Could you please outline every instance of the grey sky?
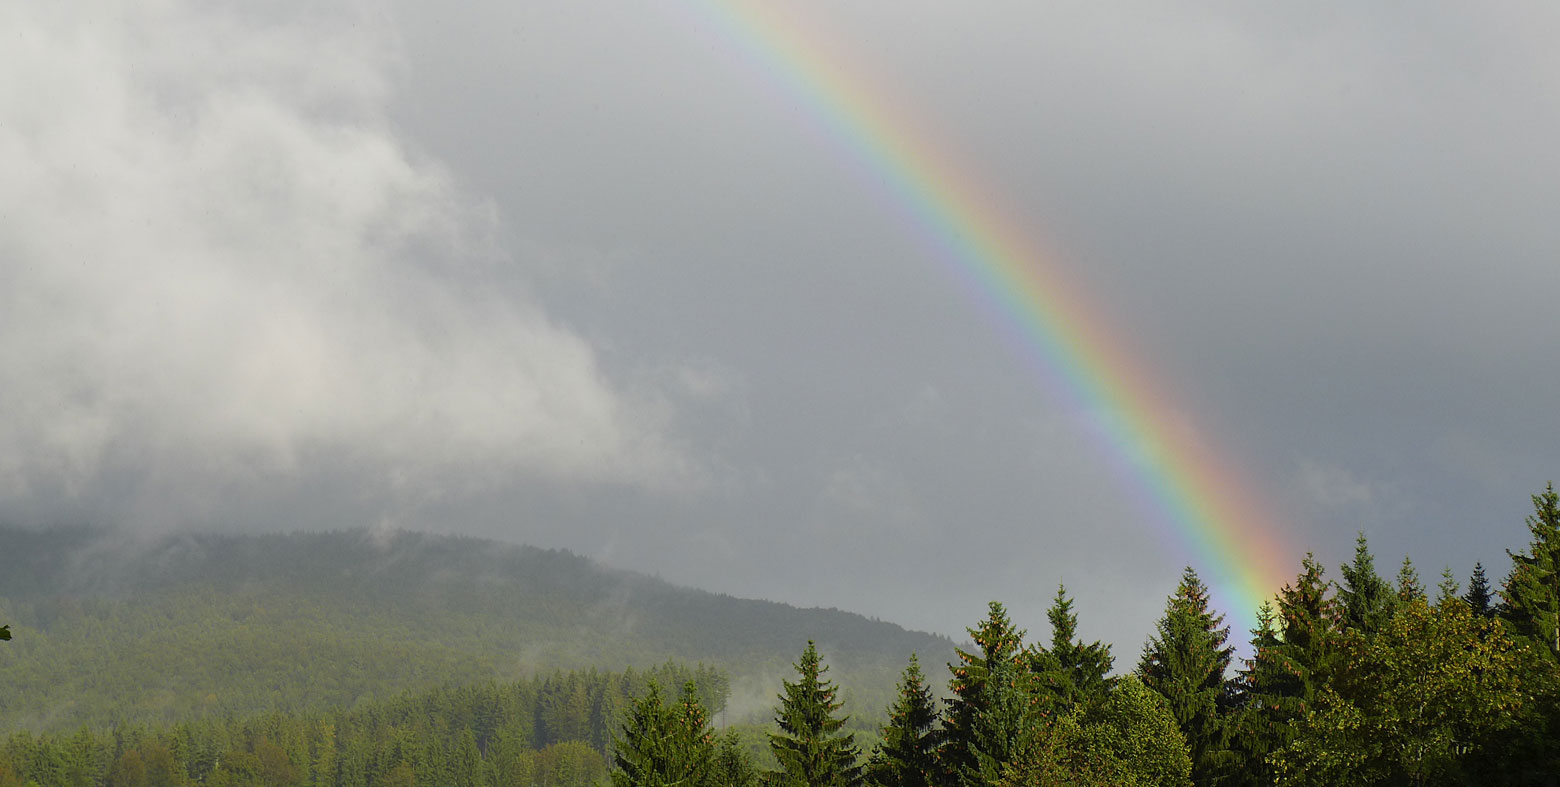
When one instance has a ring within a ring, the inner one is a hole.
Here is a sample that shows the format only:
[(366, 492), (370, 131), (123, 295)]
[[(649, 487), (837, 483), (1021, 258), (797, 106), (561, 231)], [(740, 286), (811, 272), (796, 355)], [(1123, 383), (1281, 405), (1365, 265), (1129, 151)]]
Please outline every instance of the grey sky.
[[(1058, 580), (1078, 597), (1084, 635), (1115, 641), (1123, 666), (1133, 659), (1189, 554), (1118, 474), (1085, 413), (1041, 377), (817, 119), (729, 40), (700, 24), (702, 3), (370, 3), (169, 3), (0, 5), (0, 515), (29, 524), (89, 519), (144, 528), (284, 529), (388, 524), (553, 545), (712, 590), (849, 609), (951, 634), (976, 621), (988, 598), (1005, 599), (1037, 636)], [(1560, 473), (1556, 293), (1560, 288), (1560, 54), (1560, 12), (1545, 4), (1316, 5), (1279, 10), (1234, 2), (1171, 10), (1155, 3), (802, 2), (782, 5), (939, 147), (1082, 282), (1136, 352), (1160, 372), (1186, 418), (1250, 476), (1295, 545), (1336, 568), (1364, 528), (1387, 567), (1409, 552), (1427, 579), (1448, 562), (1462, 579), (1477, 558), (1502, 575), (1505, 549), (1523, 546), (1527, 496)]]

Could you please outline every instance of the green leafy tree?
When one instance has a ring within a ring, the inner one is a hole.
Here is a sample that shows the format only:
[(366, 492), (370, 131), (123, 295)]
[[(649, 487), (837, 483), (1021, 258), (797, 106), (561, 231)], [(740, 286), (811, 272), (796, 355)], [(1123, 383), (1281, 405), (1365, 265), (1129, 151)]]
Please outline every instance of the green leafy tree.
[(938, 726), (938, 713), (931, 689), (927, 686), (917, 658), (913, 653), (902, 675), (898, 696), (890, 711), (889, 722), (881, 728), (882, 742), (869, 761), (866, 771), (866, 782), (879, 787), (929, 787), (934, 781), (937, 771), (937, 752), (942, 740), (942, 731)]
[(1551, 659), (1560, 660), (1560, 497), (1550, 482), (1543, 493), (1532, 497), (1535, 512), (1526, 519), (1532, 538), (1527, 552), (1512, 554), (1513, 568), (1503, 592), (1502, 616), (1511, 626), (1516, 635), (1530, 642), (1541, 652), (1547, 653)]
[(1187, 744), (1163, 696), (1143, 685), (1134, 674), (1121, 679), (1107, 696), (1087, 706), (1078, 706), (1057, 721), (1040, 742), (1004, 773), (1004, 787), (1190, 787), (1192, 767)]
[(1364, 532), (1357, 534), (1355, 554), (1352, 562), (1339, 568), (1344, 581), (1338, 587), (1337, 597), (1345, 626), (1370, 636), (1380, 629), (1391, 616), (1396, 600), (1393, 588), (1376, 573), (1373, 559)]
[(1494, 600), (1482, 562), (1476, 562), (1470, 578), (1467, 592), (1463, 595), (1463, 599), (1468, 603), (1474, 614), (1488, 618), (1494, 614)]
[(836, 699), (836, 686), (822, 676), (829, 668), (822, 664), (814, 642), (809, 641), (800, 661), (794, 665), (798, 673), (797, 682), (784, 682), (775, 720), (781, 731), (770, 735), (770, 746), (781, 769), (775, 776), (776, 783), (788, 787), (854, 787), (861, 782), (861, 768), (857, 761), (859, 753), (852, 734), (840, 732), (848, 718), (835, 716), (842, 706)]
[(1454, 599), (1432, 608), (1423, 598), (1407, 602), (1375, 639), (1352, 638), (1345, 643), (1347, 658), (1333, 685), (1320, 690), (1313, 705), (1295, 722), (1296, 736), (1271, 759), (1280, 784), (1307, 785), (1334, 784), (1397, 785), (1485, 783), (1492, 774), (1479, 764), (1483, 747), (1504, 737), (1525, 699), (1516, 646), (1497, 623), (1474, 615), (1468, 606)]
[(1222, 615), (1215, 615), (1209, 608), (1209, 593), (1194, 570), (1187, 566), (1175, 594), (1168, 599), (1164, 617), (1157, 623), (1157, 632), (1146, 645), (1137, 670), (1143, 685), (1163, 696), (1189, 747), (1194, 782), (1207, 785), (1234, 763), (1234, 757), (1228, 746), (1228, 730), (1221, 709), (1225, 688), (1225, 674), (1231, 662), (1234, 649), (1227, 645), (1229, 630)]
[(643, 697), (631, 706), (623, 723), (621, 735), (616, 739), (612, 782), (617, 787), (702, 787), (710, 782), (713, 771), (714, 749), (708, 724), (692, 683), (686, 685), (680, 703), (668, 706), (663, 700), (658, 684), (652, 681)]

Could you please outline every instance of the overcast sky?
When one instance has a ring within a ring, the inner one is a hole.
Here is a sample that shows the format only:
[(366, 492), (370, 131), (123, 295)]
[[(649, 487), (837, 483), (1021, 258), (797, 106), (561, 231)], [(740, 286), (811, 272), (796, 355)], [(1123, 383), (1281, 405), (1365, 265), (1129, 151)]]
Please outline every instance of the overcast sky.
[[(837, 132), (696, 2), (33, 3), (0, 1), (0, 520), (35, 525), (87, 521), (159, 532), (388, 526), (474, 534), (561, 548), (710, 590), (855, 611), (954, 635), (1000, 598), (1037, 637), (1059, 580), (1077, 597), (1083, 635), (1116, 642), (1119, 666), (1130, 667), (1191, 552), (1099, 438), (1096, 422), (962, 285)], [(1291, 566), (1313, 549), (1334, 574), (1364, 529), (1386, 573), (1409, 553), (1430, 585), (1448, 563), (1461, 580), (1479, 559), (1498, 577), (1525, 542), (1529, 496), (1560, 475), (1560, 49), (1560, 12), (1552, 3), (1248, 4), (789, 1), (770, 4), (973, 182), (1079, 283), (1184, 414), (1282, 523)]]

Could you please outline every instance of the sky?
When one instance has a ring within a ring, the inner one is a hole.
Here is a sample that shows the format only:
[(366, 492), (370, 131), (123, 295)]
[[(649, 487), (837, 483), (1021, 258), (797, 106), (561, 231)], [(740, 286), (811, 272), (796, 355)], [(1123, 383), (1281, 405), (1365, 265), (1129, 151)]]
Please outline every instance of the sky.
[[(568, 550), (689, 586), (810, 606), (836, 607), (958, 637), (998, 599), (1039, 639), (1058, 582), (1076, 599), (1081, 635), (1114, 643), (1120, 667), (1131, 665), (1185, 565), (1215, 579), (1215, 599), (1243, 639), (1255, 596), (1224, 579), (1257, 565), (1256, 594), (1274, 592), (1309, 550), (1335, 575), (1363, 531), (1387, 574), (1408, 554), (1429, 586), (1447, 565), (1464, 581), (1478, 559), (1498, 578), (1525, 541), (1529, 496), (1560, 475), (1560, 311), (1560, 151), (1560, 10), (1547, 3), (1304, 4), (975, 3), (671, 0), (660, 2), (155, 2), (0, 3), (0, 521), (38, 527), (86, 522), (150, 533), (380, 527), (463, 533)], [(1021, 241), (1018, 265), (1073, 284), (1067, 302), (1107, 332), (1136, 377), (1116, 398), (1089, 396), (978, 276), (982, 263), (938, 243), (934, 201), (1002, 219)], [(1224, 521), (1223, 552), (1207, 549), (1154, 485), (1204, 460), (1226, 469), (1210, 494), (1253, 500), (1261, 516)], [(1129, 404), (1152, 405), (1152, 425), (1182, 440), (1167, 448), (1133, 431)], [(897, 177), (923, 163), (946, 174), (918, 192)], [(898, 165), (879, 156), (890, 137), (914, 144)], [(833, 109), (821, 98), (842, 84), (855, 91)]]

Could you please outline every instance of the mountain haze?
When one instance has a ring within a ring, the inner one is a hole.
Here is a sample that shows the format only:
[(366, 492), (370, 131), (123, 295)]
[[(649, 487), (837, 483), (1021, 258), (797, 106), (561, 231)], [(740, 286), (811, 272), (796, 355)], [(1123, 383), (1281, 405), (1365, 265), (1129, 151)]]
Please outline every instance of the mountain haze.
[(17, 636), (0, 654), (8, 690), (0, 698), (0, 728), (58, 728), (123, 720), (169, 721), (198, 715), (350, 705), (411, 689), (445, 684), (505, 680), (557, 669), (644, 667), (672, 660), (713, 664), (733, 677), (732, 713), (763, 713), (806, 640), (816, 640), (865, 716), (880, 714), (891, 698), (893, 677), (911, 651), (933, 664), (951, 655), (951, 641), (835, 609), (806, 609), (703, 592), (649, 577), (603, 567), (575, 554), (462, 537), (370, 530), (257, 536), (179, 535), (144, 541), (88, 529), (0, 530), (0, 614)]

